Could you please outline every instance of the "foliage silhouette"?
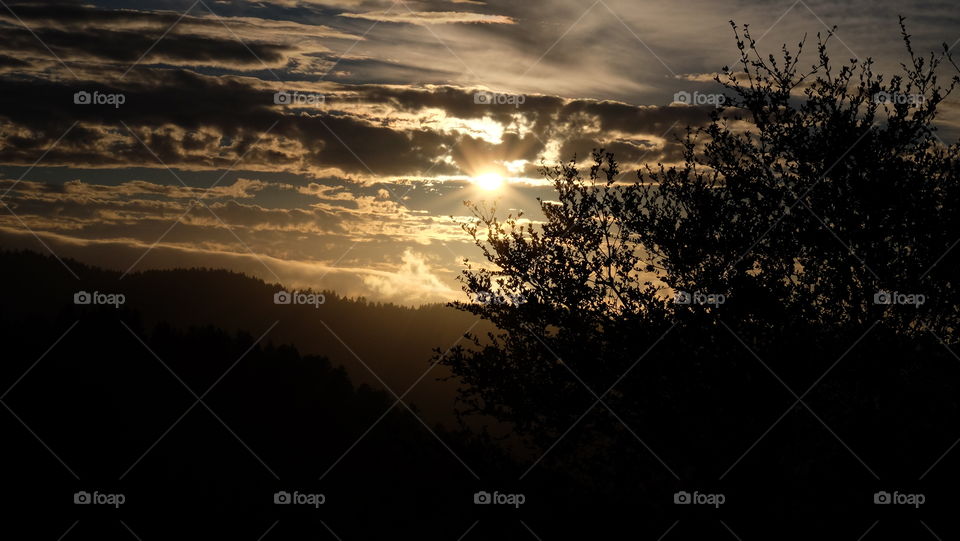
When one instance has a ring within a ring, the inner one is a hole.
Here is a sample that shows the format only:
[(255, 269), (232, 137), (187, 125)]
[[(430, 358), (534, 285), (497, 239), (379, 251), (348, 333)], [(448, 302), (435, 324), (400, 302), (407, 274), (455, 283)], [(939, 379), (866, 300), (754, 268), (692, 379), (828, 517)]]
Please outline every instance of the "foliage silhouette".
[[(960, 229), (960, 146), (940, 143), (934, 124), (939, 107), (960, 80), (938, 83), (938, 71), (956, 66), (948, 51), (923, 57), (915, 54), (901, 17), (900, 26), (909, 61), (889, 81), (874, 72), (872, 61), (851, 60), (837, 69), (826, 52), (832, 33), (818, 35), (816, 60), (808, 71), (800, 68), (805, 39), (794, 53), (784, 46), (780, 57), (760, 54), (748, 28), (731, 23), (740, 55), (739, 65), (716, 76), (727, 97), (705, 128), (685, 130), (683, 164), (646, 166), (633, 182), (623, 182), (615, 156), (595, 149), (587, 174), (575, 160), (542, 170), (557, 191), (557, 201), (540, 201), (544, 223), (530, 223), (519, 214), (498, 218), (495, 207), (468, 203), (476, 219), (464, 225), (487, 261), (467, 264), (461, 282), (471, 299), (483, 299), (492, 291), (517, 302), (452, 303), (495, 324), (499, 331), (441, 358), (462, 381), (460, 415), (489, 417), (511, 424), (541, 460), (532, 464), (532, 472), (574, 471), (604, 492), (663, 502), (671, 491), (698, 483), (718, 484), (770, 518), (801, 518), (805, 527), (829, 524), (810, 510), (873, 513), (871, 495), (879, 478), (917, 479), (936, 462), (925, 487), (933, 492), (958, 471), (957, 458), (937, 462), (958, 436), (958, 363), (947, 346), (958, 343), (957, 233)], [(896, 293), (925, 296), (923, 305), (883, 304)]]

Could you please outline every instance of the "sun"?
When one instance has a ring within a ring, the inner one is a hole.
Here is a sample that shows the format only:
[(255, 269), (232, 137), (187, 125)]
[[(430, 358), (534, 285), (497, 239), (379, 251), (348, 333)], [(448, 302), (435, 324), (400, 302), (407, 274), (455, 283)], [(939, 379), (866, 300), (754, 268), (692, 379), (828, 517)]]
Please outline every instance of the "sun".
[(504, 184), (505, 180), (500, 174), (494, 173), (485, 173), (474, 178), (474, 183), (481, 189), (485, 191), (495, 191), (500, 189)]

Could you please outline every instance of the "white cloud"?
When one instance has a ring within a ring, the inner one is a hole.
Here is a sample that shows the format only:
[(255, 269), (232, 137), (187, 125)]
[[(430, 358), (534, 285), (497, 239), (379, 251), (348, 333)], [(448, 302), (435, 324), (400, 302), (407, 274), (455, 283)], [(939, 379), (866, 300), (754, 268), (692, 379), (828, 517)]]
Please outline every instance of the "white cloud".
[(396, 272), (380, 272), (362, 277), (364, 284), (386, 298), (402, 303), (413, 304), (420, 302), (443, 300), (450, 300), (459, 294), (437, 277), (434, 273), (425, 257), (407, 248), (402, 257), (402, 264)]
[(440, 12), (428, 11), (390, 13), (386, 11), (376, 11), (378, 12), (355, 13), (343, 13), (339, 16), (385, 22), (415, 24), (422, 25), (467, 23), (474, 24), (516, 24), (516, 20), (508, 16), (484, 14), (471, 12)]

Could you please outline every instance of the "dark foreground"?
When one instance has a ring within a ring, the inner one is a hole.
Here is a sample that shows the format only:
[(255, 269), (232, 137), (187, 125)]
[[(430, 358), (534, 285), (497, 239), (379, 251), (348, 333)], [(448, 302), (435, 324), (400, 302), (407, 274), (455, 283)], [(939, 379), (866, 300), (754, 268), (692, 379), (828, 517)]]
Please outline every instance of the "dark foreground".
[[(176, 315), (148, 313), (151, 302), (175, 307), (180, 297), (203, 303), (203, 291), (171, 272), (166, 282), (139, 289), (136, 276), (117, 283), (115, 275), (90, 269), (78, 283), (53, 260), (28, 254), (4, 254), (0, 274), (5, 285), (0, 321), (3, 352), (0, 372), (4, 531), (8, 539), (267, 539), (498, 539), (850, 539), (956, 539), (960, 452), (952, 448), (960, 437), (960, 360), (933, 335), (907, 342), (884, 332), (883, 325), (825, 333), (813, 344), (806, 330), (784, 328), (774, 341), (678, 327), (656, 347), (659, 352), (639, 364), (635, 375), (645, 381), (629, 412), (617, 412), (631, 436), (609, 449), (564, 435), (553, 449), (510, 458), (480, 433), (436, 428), (387, 392), (353, 384), (344, 369), (263, 335), (265, 327), (238, 333), (211, 326), (184, 326)], [(126, 293), (127, 303), (118, 307), (73, 304), (78, 290)], [(258, 292), (237, 291), (237, 302), (254, 312), (262, 302)], [(584, 389), (581, 403), (556, 405), (574, 411), (588, 410), (597, 399)], [(476, 504), (481, 490), (506, 503)], [(374, 325), (368, 330), (371, 342), (391, 332)]]

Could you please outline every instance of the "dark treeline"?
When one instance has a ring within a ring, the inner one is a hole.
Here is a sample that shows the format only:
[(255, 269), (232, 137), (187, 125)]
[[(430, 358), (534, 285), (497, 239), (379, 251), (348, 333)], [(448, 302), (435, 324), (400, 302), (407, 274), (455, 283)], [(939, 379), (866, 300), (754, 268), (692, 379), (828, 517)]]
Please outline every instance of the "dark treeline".
[[(320, 356), (302, 354), (271, 336), (256, 344), (265, 328), (252, 313), (265, 305), (259, 298), (273, 290), (253, 279), (220, 271), (175, 271), (131, 276), (116, 288), (115, 273), (68, 262), (84, 279), (77, 283), (53, 258), (25, 252), (3, 254), (0, 273), (7, 288), (0, 310), (0, 340), (5, 345), (0, 378), (8, 411), (2, 414), (4, 473), (3, 507), (10, 522), (8, 531), (31, 531), (30, 539), (57, 539), (75, 519), (81, 520), (67, 539), (128, 539), (120, 519), (145, 539), (256, 539), (279, 519), (271, 538), (331, 538), (321, 520), (344, 539), (379, 539), (395, 536), (457, 539), (477, 518), (471, 495), (483, 487), (458, 460), (462, 460), (486, 480), (518, 474), (502, 454), (480, 438), (431, 426), (441, 442), (387, 392), (352, 382), (345, 369)], [(369, 341), (384, 340), (425, 311), (347, 301), (328, 295), (328, 305), (360, 311), (369, 325)], [(73, 505), (74, 491), (122, 492), (128, 501), (118, 510)], [(122, 307), (73, 305), (75, 290), (124, 291), (129, 303)], [(324, 494), (328, 500), (320, 509), (276, 506), (272, 495), (279, 490)], [(241, 324), (243, 315), (256, 323), (257, 330), (228, 331), (214, 326), (186, 324), (205, 320)], [(169, 283), (195, 291), (209, 311), (198, 310), (194, 301), (176, 302)], [(35, 522), (38, 508), (58, 519)], [(437, 519), (425, 525), (422, 515), (435, 512)], [(391, 345), (400, 356), (405, 343), (395, 341)], [(428, 366), (429, 353), (420, 358), (421, 372)]]
[[(438, 347), (448, 348), (476, 323), (474, 331), (489, 328), (476, 317), (439, 304), (426, 305), (416, 308), (342, 297), (331, 291), (324, 291), (325, 303), (319, 306), (274, 304), (274, 294), (281, 290), (281, 286), (222, 269), (184, 269), (135, 272), (121, 278), (122, 272), (97, 268), (70, 260), (69, 265), (81, 280), (75, 279), (58, 261), (30, 252), (0, 252), (0, 266), (5, 284), (36, 284), (30, 287), (14, 287), (4, 293), (8, 307), (16, 306), (23, 314), (52, 315), (73, 302), (73, 294), (78, 291), (125, 294), (127, 308), (137, 310), (148, 327), (163, 321), (181, 329), (195, 325), (211, 325), (230, 332), (241, 330), (259, 336), (276, 323), (268, 336), (276, 343), (292, 343), (303, 353), (325, 355), (336, 365), (343, 365), (353, 381), (381, 388), (380, 378), (398, 394), (407, 391), (428, 367), (432, 350)], [(413, 388), (408, 398), (419, 406), (430, 422), (441, 422), (450, 427), (456, 423), (452, 415), (455, 385), (438, 382), (436, 377), (450, 375), (446, 367), (437, 366)]]

